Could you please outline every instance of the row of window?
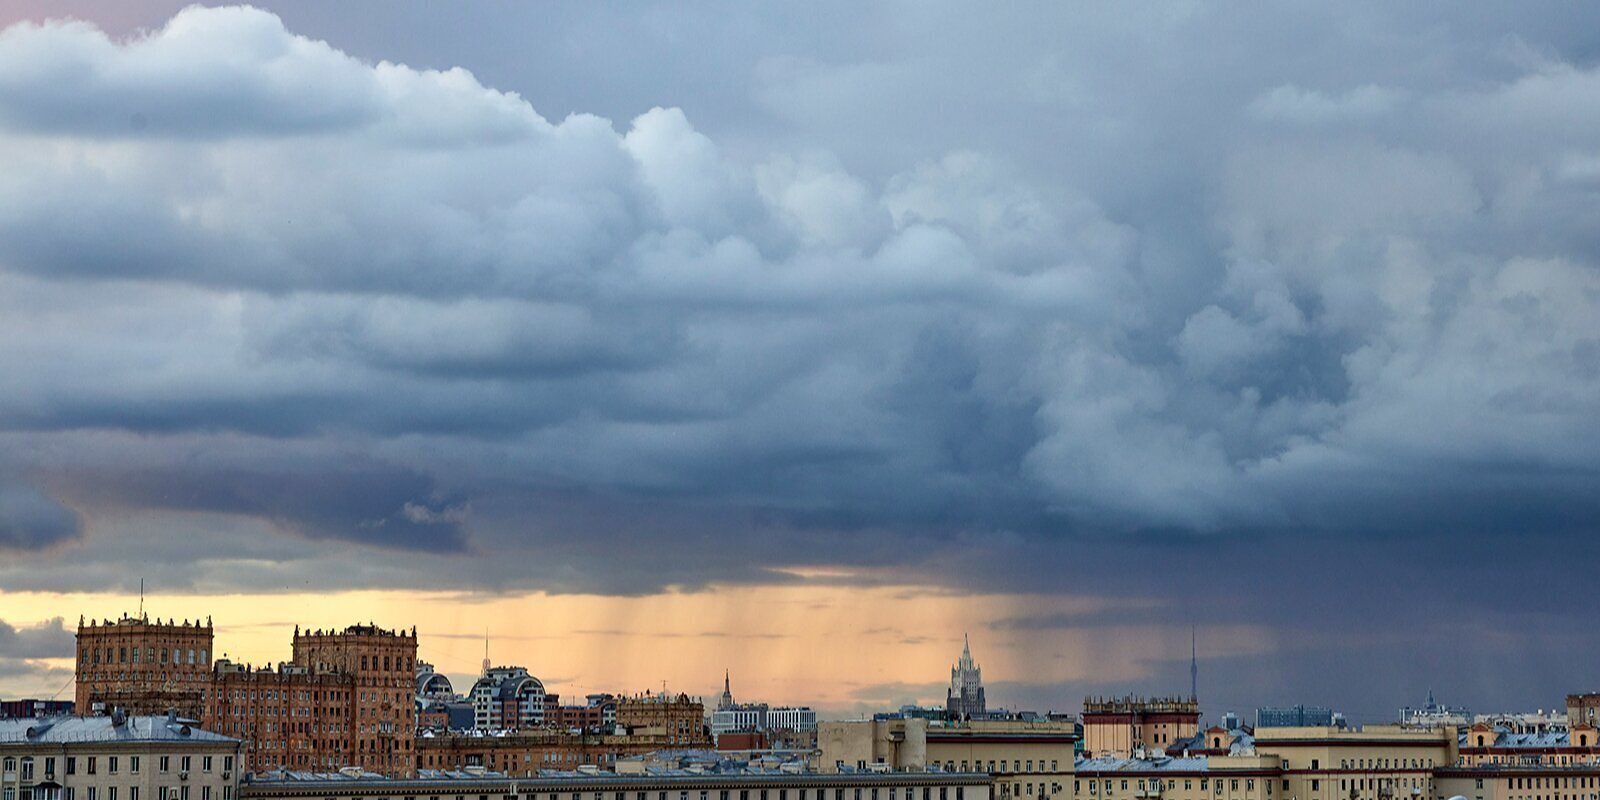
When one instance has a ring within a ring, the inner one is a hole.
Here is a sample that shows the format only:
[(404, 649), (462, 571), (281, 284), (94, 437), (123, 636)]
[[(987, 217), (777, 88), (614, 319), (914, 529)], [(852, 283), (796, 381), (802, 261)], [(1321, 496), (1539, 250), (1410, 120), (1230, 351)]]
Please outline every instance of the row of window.
[[(1135, 783), (1139, 792), (1170, 790), (1177, 790), (1179, 781), (1175, 779), (1137, 779)], [(1099, 795), (1103, 786), (1104, 795), (1112, 794), (1116, 781), (1109, 779), (1100, 780), (1091, 779), (1087, 782), (1089, 795)], [(1225, 782), (1221, 777), (1216, 779), (1200, 778), (1199, 783), (1199, 791), (1204, 792), (1210, 791), (1219, 794), (1224, 790)], [(1234, 778), (1227, 782), (1228, 791), (1240, 791), (1241, 779)], [(1256, 782), (1254, 778), (1245, 778), (1243, 782), (1245, 792), (1254, 791)], [(1194, 779), (1183, 779), (1182, 784), (1185, 791), (1193, 791)], [(1129, 790), (1130, 779), (1120, 779), (1120, 790), (1125, 791)], [(1074, 791), (1077, 795), (1083, 791), (1082, 781), (1074, 781)], [(1272, 794), (1273, 782), (1265, 779), (1264, 783), (1267, 794)], [(1284, 789), (1288, 788), (1288, 782), (1284, 781)], [(1315, 788), (1316, 781), (1312, 781)]]
[[(0, 765), (5, 772), (17, 772), (20, 762), (20, 774), (22, 782), (34, 780), (36, 758), (29, 756), (20, 758), (6, 757)], [(97, 774), (100, 756), (64, 756), (64, 775), (76, 775), (81, 761), (85, 774)], [(123, 762), (121, 756), (105, 756), (107, 774), (119, 774)], [(128, 773), (139, 774), (141, 769), (141, 757), (137, 755), (127, 756)], [(57, 757), (47, 756), (42, 758), (43, 773), (54, 776)], [(170, 772), (171, 756), (158, 756), (158, 773)], [(201, 756), (202, 771), (208, 773), (213, 770), (213, 755)], [(180, 771), (191, 772), (192, 756), (185, 755), (180, 757)], [(232, 771), (234, 758), (231, 754), (223, 757), (223, 771)]]
[[(1002, 773), (1047, 772), (1053, 773), (1059, 771), (1059, 761), (1055, 759), (1049, 761), (1047, 770), (1045, 759), (1037, 760), (1037, 771), (1033, 759), (1016, 759), (1011, 762), (1011, 769), (1007, 771), (1007, 761), (1001, 760), (988, 760), (986, 767), (983, 760), (971, 761), (963, 760), (959, 762), (959, 771), (966, 772), (974, 770), (996, 774)], [(944, 764), (945, 770), (951, 772), (957, 771), (957, 762), (948, 759)], [(864, 762), (857, 766), (864, 768)]]
[[(1340, 769), (1406, 769), (1431, 768), (1435, 765), (1432, 757), (1423, 759), (1419, 758), (1405, 759), (1392, 758), (1346, 759), (1340, 759)], [(1316, 764), (1314, 760), (1312, 768), (1317, 769)]]
[[(80, 654), (80, 664), (89, 664), (91, 659), (93, 664), (157, 663), (158, 654), (160, 664), (169, 664), (167, 648), (143, 648), (136, 646), (131, 648), (124, 646), (113, 648), (92, 648)], [(208, 651), (204, 649), (190, 649), (172, 648), (170, 664), (209, 665)]]

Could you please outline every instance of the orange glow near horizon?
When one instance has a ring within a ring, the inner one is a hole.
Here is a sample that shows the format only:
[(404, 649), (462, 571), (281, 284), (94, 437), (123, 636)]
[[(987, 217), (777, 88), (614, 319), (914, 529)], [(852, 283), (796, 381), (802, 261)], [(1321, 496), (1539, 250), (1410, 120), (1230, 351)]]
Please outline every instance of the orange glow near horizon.
[[(526, 666), (569, 703), (590, 692), (681, 691), (706, 697), (719, 693), (724, 669), (731, 670), (736, 697), (781, 704), (808, 704), (836, 715), (879, 710), (909, 701), (943, 702), (943, 685), (967, 631), (987, 682), (1045, 685), (1074, 681), (1137, 681), (1154, 661), (1188, 658), (1187, 626), (1086, 624), (1093, 614), (1153, 606), (1147, 601), (1054, 595), (964, 594), (911, 587), (794, 584), (771, 586), (716, 586), (697, 591), (628, 596), (564, 594), (478, 595), (444, 592), (355, 591), (331, 594), (213, 595), (157, 595), (145, 597), (145, 611), (154, 618), (213, 618), (217, 656), (260, 665), (289, 659), (293, 626), (328, 628), (369, 621), (385, 627), (418, 628), (420, 656), (460, 683), (479, 673), (487, 632), (492, 662)], [(136, 610), (139, 598), (120, 594), (0, 593), (0, 619), (20, 628), (63, 616), (70, 631), (79, 617), (111, 619)], [(1273, 644), (1262, 630), (1242, 626), (1207, 630), (1208, 645), (1243, 653), (1264, 651)], [(0, 695), (47, 696), (59, 687), (0, 677)], [(996, 622), (1023, 616), (1065, 621), (1042, 630), (1018, 630)], [(47, 682), (58, 683), (73, 668), (69, 658), (49, 661), (58, 670)], [(1062, 697), (1055, 709), (1075, 708), (1081, 697)], [(991, 692), (992, 704), (1015, 702)]]

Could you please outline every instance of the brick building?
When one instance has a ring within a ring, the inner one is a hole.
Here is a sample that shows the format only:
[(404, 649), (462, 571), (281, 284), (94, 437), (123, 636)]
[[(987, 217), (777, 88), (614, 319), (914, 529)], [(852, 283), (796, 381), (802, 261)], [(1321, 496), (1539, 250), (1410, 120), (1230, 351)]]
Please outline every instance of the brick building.
[(593, 731), (616, 725), (617, 697), (606, 693), (598, 693), (587, 695), (585, 705), (562, 705), (558, 694), (550, 693), (546, 696), (544, 723), (547, 727), (558, 729), (574, 729), (582, 731)]
[(469, 733), (424, 734), (417, 739), (418, 768), (428, 770), (451, 770), (480, 767), (510, 775), (536, 775), (540, 769), (572, 770), (587, 765), (611, 769), (620, 758), (657, 751), (672, 745), (662, 734), (617, 735), (587, 734), (553, 730), (532, 730), (496, 735)]
[(711, 741), (704, 725), (704, 707), (701, 702), (686, 695), (653, 694), (647, 693), (617, 699), (616, 722), (631, 729), (656, 729), (664, 735), (666, 743), (674, 747), (689, 746), (709, 746)]
[(411, 632), (387, 630), (371, 625), (353, 625), (341, 631), (303, 631), (296, 627), (293, 643), (293, 661), (313, 673), (339, 673), (351, 679), (347, 727), (337, 738), (343, 738), (348, 766), (356, 766), (384, 775), (414, 775), (416, 731), (414, 698), (417, 643), (415, 628)]
[(283, 663), (277, 669), (255, 668), (218, 659), (206, 705), (205, 728), (241, 740), (244, 771), (261, 772), (280, 767), (298, 770), (336, 770), (351, 763), (349, 747), (354, 685), (350, 676), (336, 673), (314, 673), (299, 664)]
[(211, 678), (211, 657), (214, 637), (211, 621), (153, 621), (142, 615), (138, 617), (125, 616), (117, 620), (79, 622), (76, 639), (77, 657), (75, 711), (84, 715), (121, 708), (130, 715), (163, 714), (172, 707), (184, 718), (200, 719)]

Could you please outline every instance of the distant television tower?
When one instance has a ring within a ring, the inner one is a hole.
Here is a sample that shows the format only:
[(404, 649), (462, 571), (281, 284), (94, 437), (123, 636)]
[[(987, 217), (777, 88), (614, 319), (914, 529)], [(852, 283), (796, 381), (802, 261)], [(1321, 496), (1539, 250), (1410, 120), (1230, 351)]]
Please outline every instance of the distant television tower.
[(1198, 700), (1197, 689), (1197, 676), (1198, 672), (1197, 659), (1196, 634), (1195, 626), (1191, 625), (1191, 663), (1190, 667), (1191, 683), (1191, 700)]

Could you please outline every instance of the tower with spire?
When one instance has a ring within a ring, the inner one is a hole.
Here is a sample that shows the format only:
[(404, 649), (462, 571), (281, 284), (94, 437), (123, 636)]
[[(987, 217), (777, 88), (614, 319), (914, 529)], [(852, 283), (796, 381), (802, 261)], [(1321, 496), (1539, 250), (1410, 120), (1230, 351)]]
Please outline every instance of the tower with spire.
[(735, 704), (734, 699), (731, 693), (731, 672), (725, 669), (725, 674), (724, 689), (719, 699), (717, 710), (727, 710), (733, 708)]
[(1191, 663), (1190, 667), (1191, 683), (1190, 701), (1198, 701), (1197, 690), (1197, 677), (1198, 673), (1197, 658), (1197, 639), (1196, 630), (1194, 626), (1191, 627)]
[(947, 695), (946, 716), (951, 719), (966, 719), (986, 713), (986, 702), (981, 676), (981, 669), (974, 661), (970, 652), (970, 641), (964, 633), (963, 651), (957, 663), (952, 667), (950, 688)]

